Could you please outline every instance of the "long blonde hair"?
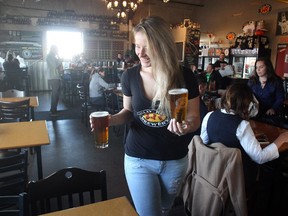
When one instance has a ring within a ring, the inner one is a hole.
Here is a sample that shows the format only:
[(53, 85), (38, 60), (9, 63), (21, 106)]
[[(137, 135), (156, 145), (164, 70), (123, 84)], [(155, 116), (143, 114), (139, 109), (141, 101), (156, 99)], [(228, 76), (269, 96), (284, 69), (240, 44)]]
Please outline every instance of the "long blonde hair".
[[(170, 116), (170, 110), (168, 92), (169, 89), (183, 87), (183, 76), (180, 69), (177, 56), (177, 52), (176, 47), (173, 36), (168, 25), (162, 18), (158, 17), (148, 17), (142, 19), (139, 24), (134, 27), (133, 31), (134, 35), (138, 32), (142, 33), (146, 36), (148, 44), (147, 54), (150, 58), (152, 69), (152, 73), (154, 78), (156, 82), (155, 95), (152, 101), (152, 108), (158, 106), (157, 108), (159, 112)], [(160, 102), (158, 105), (158, 100)]]

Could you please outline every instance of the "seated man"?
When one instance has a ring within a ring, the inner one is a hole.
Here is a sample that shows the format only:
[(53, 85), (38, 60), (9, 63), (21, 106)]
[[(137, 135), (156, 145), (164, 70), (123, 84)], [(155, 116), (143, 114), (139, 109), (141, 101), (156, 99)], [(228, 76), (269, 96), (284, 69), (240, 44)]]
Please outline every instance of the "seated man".
[(206, 75), (208, 86), (208, 91), (215, 91), (219, 89), (225, 89), (226, 87), (227, 86), (223, 86), (222, 79), (222, 77), (218, 70), (215, 70), (215, 66), (211, 63), (207, 65), (206, 71)]
[(94, 69), (91, 73), (90, 77), (89, 90), (90, 101), (93, 105), (97, 105), (101, 107), (105, 107), (106, 106), (106, 102), (104, 94), (104, 90), (109, 88), (109, 84), (103, 79), (105, 76), (105, 70), (101, 67), (97, 69)]

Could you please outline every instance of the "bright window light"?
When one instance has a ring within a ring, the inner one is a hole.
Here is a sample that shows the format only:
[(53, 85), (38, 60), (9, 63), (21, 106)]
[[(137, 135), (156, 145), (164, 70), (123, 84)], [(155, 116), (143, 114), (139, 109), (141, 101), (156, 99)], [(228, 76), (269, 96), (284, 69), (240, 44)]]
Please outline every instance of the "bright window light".
[(49, 52), (51, 45), (56, 45), (58, 48), (59, 53), (59, 57), (63, 59), (64, 60), (71, 60), (73, 56), (83, 53), (83, 33), (81, 32), (69, 31), (47, 31), (46, 35), (47, 41), (47, 53)]

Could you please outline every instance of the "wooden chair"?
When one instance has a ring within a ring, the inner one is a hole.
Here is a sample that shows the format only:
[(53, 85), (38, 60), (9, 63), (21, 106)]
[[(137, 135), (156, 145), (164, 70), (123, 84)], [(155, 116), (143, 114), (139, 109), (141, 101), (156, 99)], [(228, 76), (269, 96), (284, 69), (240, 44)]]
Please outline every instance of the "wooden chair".
[(16, 195), (0, 196), (0, 215), (3, 216), (24, 216), (28, 215), (28, 210), (27, 193), (22, 193), (18, 195)]
[[(94, 203), (98, 196), (100, 201), (107, 200), (107, 193), (106, 172), (102, 170), (98, 172), (94, 172), (72, 167), (68, 167), (58, 171), (43, 179), (36, 181), (32, 181), (28, 183), (28, 189), (29, 199), (31, 206), (31, 211), (32, 215), (36, 215), (55, 211), (84, 205), (90, 203)], [(96, 191), (102, 192), (97, 196)]]
[(1, 196), (8, 195), (16, 195), (26, 191), (27, 185), (27, 169), (28, 165), (27, 158), (27, 152), (28, 151), (24, 150), (19, 153), (11, 152), (5, 152), (2, 155), (0, 151), (0, 194)]
[(11, 89), (7, 90), (3, 92), (2, 91), (2, 96), (3, 98), (12, 97), (24, 97), (25, 95), (25, 91), (23, 91), (15, 89)]
[(30, 98), (26, 98), (28, 99), (23, 99), (22, 101), (12, 102), (1, 101), (1, 98), (0, 101), (0, 120), (1, 120), (6, 122), (7, 120), (10, 121), (14, 120), (18, 121), (22, 121), (24, 120), (28, 121), (30, 120), (29, 111), (30, 107), (29, 106), (30, 102)]

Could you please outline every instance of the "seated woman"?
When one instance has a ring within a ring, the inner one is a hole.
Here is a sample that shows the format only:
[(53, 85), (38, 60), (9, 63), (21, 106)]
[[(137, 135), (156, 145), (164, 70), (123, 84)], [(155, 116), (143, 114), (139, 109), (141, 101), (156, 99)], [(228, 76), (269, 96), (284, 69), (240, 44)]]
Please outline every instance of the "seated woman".
[(201, 133), (201, 137), (204, 143), (208, 145), (212, 143), (219, 142), (223, 143), (226, 147), (238, 148), (241, 150), (242, 154), (243, 167), (245, 180), (245, 184), (248, 200), (254, 193), (258, 167), (257, 164), (262, 164), (275, 159), (279, 157), (279, 148), (287, 150), (288, 132), (280, 134), (277, 139), (266, 147), (262, 149), (258, 141), (255, 136), (248, 119), (257, 114), (257, 110), (255, 111), (253, 92), (247, 85), (238, 83), (229, 86), (221, 101), (221, 109), (213, 112), (209, 112), (204, 118), (202, 122)]
[(100, 68), (92, 70), (90, 77), (89, 90), (90, 101), (93, 105), (97, 105), (103, 107), (107, 106), (106, 105), (106, 102), (104, 94), (104, 90), (109, 88), (109, 84), (103, 79), (105, 76), (105, 71), (101, 66)]
[(270, 59), (266, 58), (258, 58), (255, 63), (255, 72), (254, 76), (252, 76), (248, 82), (248, 85), (252, 90), (255, 96), (259, 102), (259, 112), (257, 118), (264, 120), (268, 118), (272, 119), (276, 115), (280, 114), (283, 104), (285, 97), (283, 83), (282, 79), (278, 76), (276, 74)]

